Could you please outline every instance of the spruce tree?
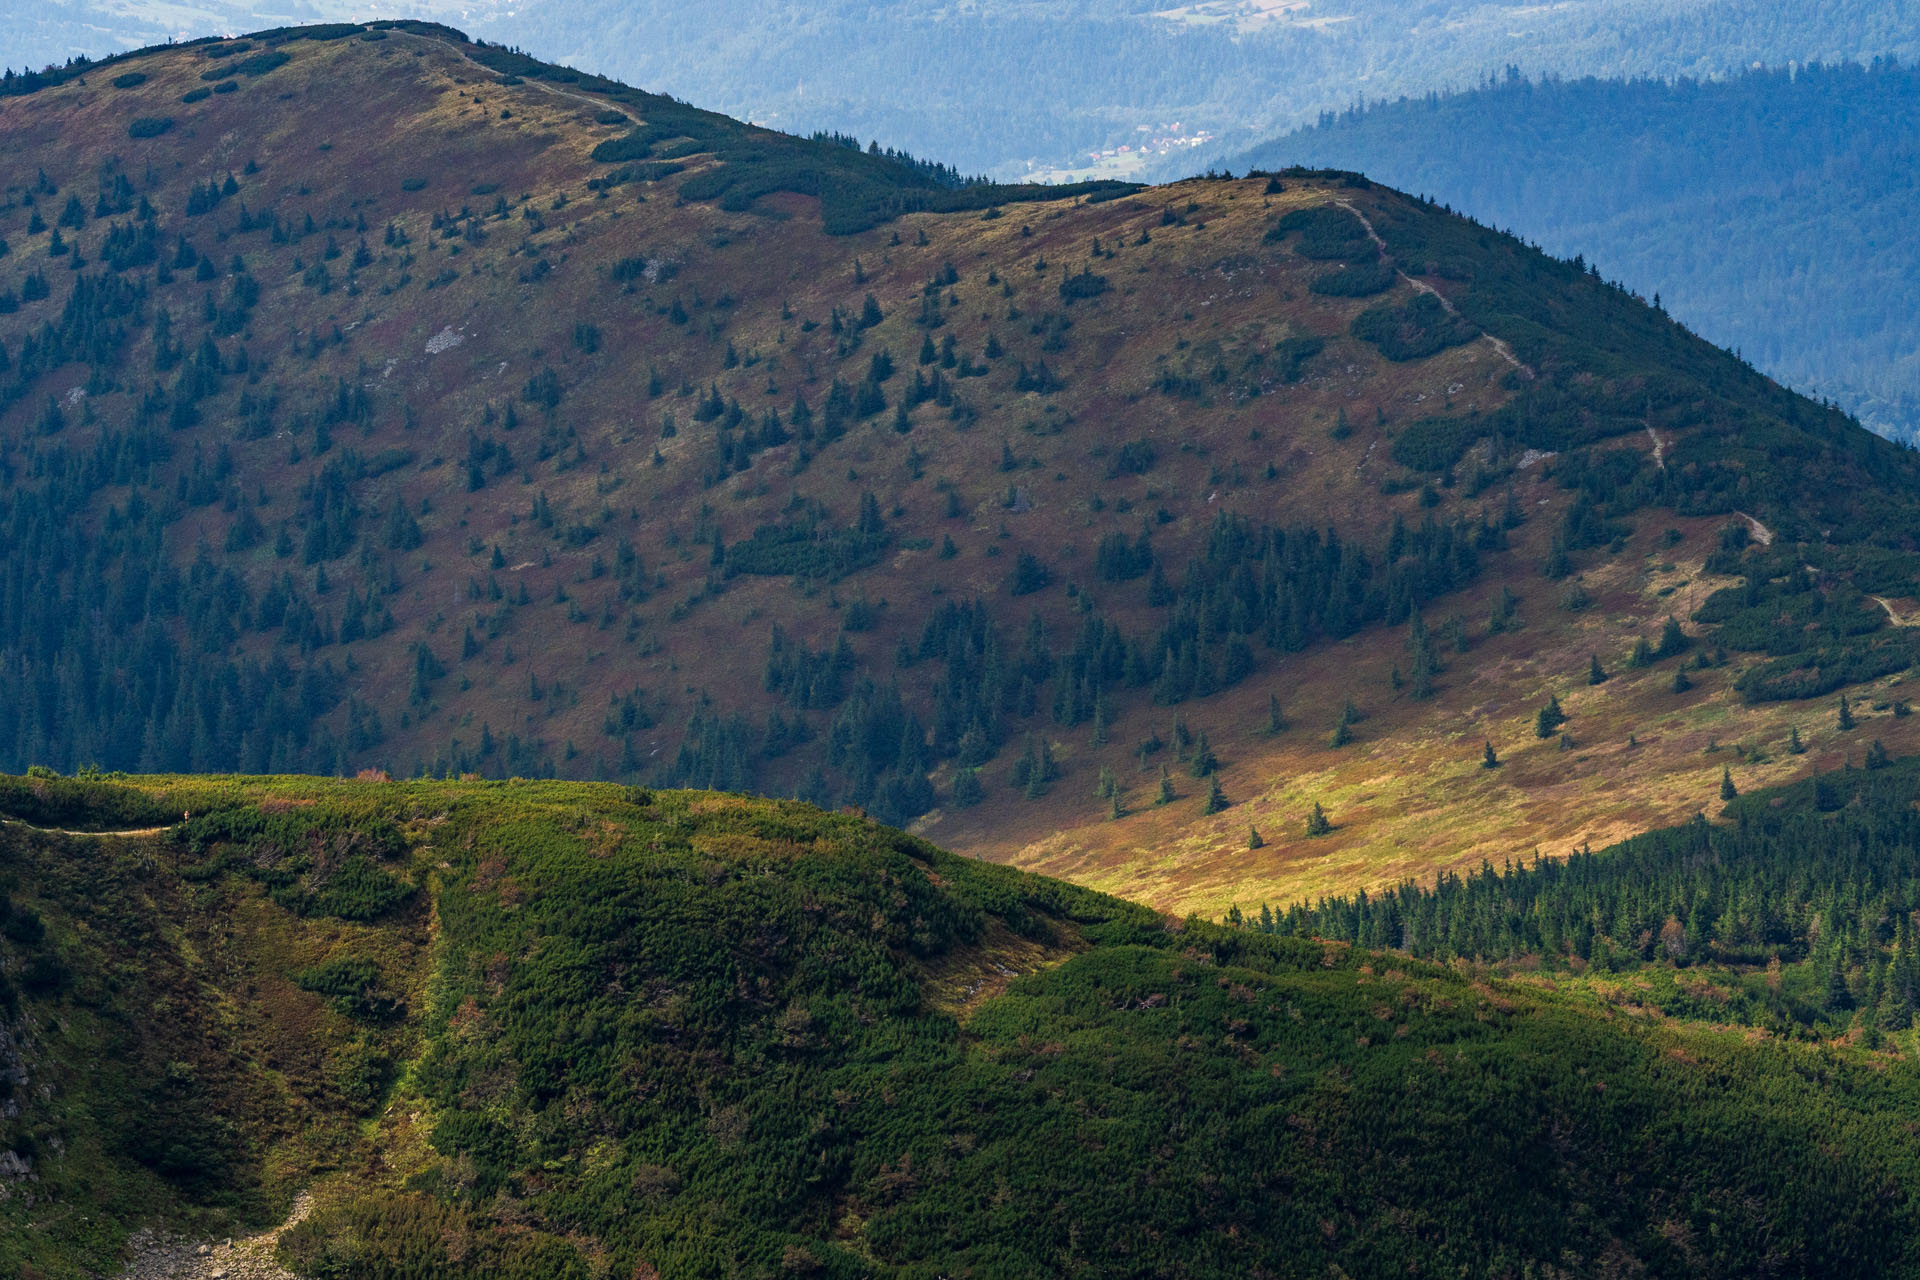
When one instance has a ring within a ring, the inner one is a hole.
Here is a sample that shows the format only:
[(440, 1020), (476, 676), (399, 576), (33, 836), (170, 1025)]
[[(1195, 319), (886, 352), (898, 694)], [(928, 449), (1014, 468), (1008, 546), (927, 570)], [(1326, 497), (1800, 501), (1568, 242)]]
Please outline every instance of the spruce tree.
[(1285, 722), (1282, 715), (1281, 706), (1276, 694), (1269, 693), (1268, 719), (1266, 729), (1266, 733), (1271, 736), (1280, 734), (1285, 729)]
[(1550, 695), (1549, 703), (1540, 708), (1536, 715), (1535, 730), (1537, 737), (1544, 739), (1552, 737), (1567, 718), (1559, 703), (1556, 695)]
[(1603, 668), (1598, 659), (1597, 654), (1592, 654), (1590, 658), (1590, 663), (1588, 675), (1588, 685), (1593, 686), (1603, 683), (1610, 678), (1608, 674)]
[(1315, 802), (1306, 822), (1306, 834), (1310, 837), (1322, 836), (1331, 832), (1332, 826), (1320, 803)]
[(1249, 824), (1248, 845), (1249, 850), (1255, 850), (1263, 847), (1265, 843), (1256, 826)]
[(1723, 766), (1723, 776), (1720, 786), (1720, 796), (1723, 801), (1731, 801), (1737, 798), (1739, 793), (1730, 775), (1730, 767)]
[(1855, 727), (1855, 720), (1848, 697), (1844, 693), (1840, 696), (1838, 706), (1837, 727), (1843, 731), (1850, 730)]
[(1177, 797), (1168, 769), (1164, 764), (1161, 770), (1161, 774), (1156, 804), (1163, 805), (1169, 803)]
[(1671, 692), (1675, 694), (1683, 693), (1692, 688), (1692, 682), (1683, 669), (1675, 668), (1671, 684)]
[(1670, 614), (1665, 622), (1657, 650), (1657, 656), (1661, 658), (1669, 657), (1684, 651), (1691, 643), (1674, 616)]
[(1209, 780), (1209, 789), (1203, 811), (1207, 816), (1217, 813), (1229, 806), (1221, 786), (1217, 775), (1210, 775)]
[(1790, 731), (1790, 736), (1787, 749), (1790, 754), (1796, 755), (1805, 753), (1806, 749), (1798, 733), (1797, 726), (1791, 726)]
[(1492, 746), (1490, 740), (1486, 740), (1484, 747), (1482, 768), (1489, 770), (1498, 768), (1501, 763), (1495, 750)]
[(1218, 769), (1218, 761), (1209, 744), (1206, 733), (1202, 731), (1198, 737), (1189, 766), (1192, 776), (1202, 778), (1211, 776)]

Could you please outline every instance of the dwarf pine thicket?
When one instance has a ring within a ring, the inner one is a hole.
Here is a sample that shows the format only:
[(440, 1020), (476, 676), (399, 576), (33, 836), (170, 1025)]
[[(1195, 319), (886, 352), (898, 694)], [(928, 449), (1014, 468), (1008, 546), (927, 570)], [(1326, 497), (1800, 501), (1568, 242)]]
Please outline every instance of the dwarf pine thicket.
[[(563, 783), (39, 778), (0, 784), (0, 811), (98, 828), (192, 811), (162, 835), (74, 838), (0, 825), (6, 1020), (19, 1069), (55, 1087), (15, 1093), (4, 1142), (31, 1155), (43, 1191), (100, 1216), (0, 1234), (0, 1257), (60, 1276), (154, 1206), (215, 1232), (281, 1213), (293, 1187), (312, 1185), (319, 1207), (280, 1244), (284, 1261), (311, 1277), (590, 1276), (596, 1267), (692, 1276), (783, 1272), (1022, 1275), (1081, 1265), (1243, 1276), (1249, 1269), (1490, 1270), (1622, 1256), (1675, 1266), (1675, 1232), (1727, 1272), (1911, 1264), (1912, 1212), (1920, 1169), (1890, 1118), (1920, 1103), (1887, 1046), (1726, 1036), (1723, 1009), (1664, 986), (1670, 1019), (1622, 1018), (1591, 998), (1606, 990), (1563, 971), (1560, 990), (1390, 953), (1189, 920), (1182, 926), (1115, 899), (946, 853), (858, 818), (743, 797)], [(1742, 797), (1742, 826), (1658, 834), (1560, 869), (1592, 901), (1693, 902), (1669, 955), (1755, 967), (1815, 910), (1821, 961), (1890, 994), (1911, 976), (1904, 899), (1879, 848), (1910, 843), (1915, 771), (1900, 765), (1774, 797)], [(1526, 919), (1553, 915), (1555, 893), (1508, 881)], [(1624, 960), (1642, 916), (1623, 914), (1613, 928)], [(1666, 853), (1688, 890), (1647, 882)], [(61, 1074), (59, 1064), (104, 1051), (103, 1067)], [(1793, 863), (1762, 865), (1791, 842)]]

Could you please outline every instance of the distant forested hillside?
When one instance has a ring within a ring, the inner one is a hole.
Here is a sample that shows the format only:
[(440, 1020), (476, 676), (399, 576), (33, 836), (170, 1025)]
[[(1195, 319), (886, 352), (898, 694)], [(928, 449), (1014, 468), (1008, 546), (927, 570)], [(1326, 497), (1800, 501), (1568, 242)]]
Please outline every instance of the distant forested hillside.
[[(855, 133), (1002, 179), (1160, 137), (1212, 135), (1216, 148), (1150, 147), (1151, 165), (1124, 176), (1181, 177), (1232, 147), (1248, 145), (1355, 100), (1459, 87), (1506, 63), (1557, 75), (1716, 75), (1764, 63), (1920, 54), (1920, 0), (1585, 0), (1579, 5), (1522, 4), (1507, 0), (1316, 0), (1297, 8), (1270, 0), (1080, 0), (1072, 5), (1010, 0), (939, 6), (912, 0), (712, 0), (696, 6), (659, 0), (525, 0), (521, 3), (392, 0), (380, 14), (450, 21), (481, 37), (795, 133), (823, 129)], [(98, 56), (171, 38), (235, 33), (289, 19), (243, 0), (0, 0), (0, 64), (37, 66), (81, 54)], [(300, 21), (358, 20), (368, 10), (345, 0), (307, 0)]]
[(1882, 433), (1908, 439), (1920, 431), (1920, 262), (1912, 251), (1920, 214), (1920, 70), (1884, 63), (1758, 71), (1723, 82), (1593, 80), (1532, 82), (1515, 75), (1468, 93), (1378, 104), (1347, 112), (1253, 150), (1240, 163), (1270, 167), (1294, 163), (1344, 166), (1435, 199), (1534, 241), (1556, 255), (1591, 257), (1604, 275), (1663, 302), (1677, 318), (1800, 390), (1836, 399)]

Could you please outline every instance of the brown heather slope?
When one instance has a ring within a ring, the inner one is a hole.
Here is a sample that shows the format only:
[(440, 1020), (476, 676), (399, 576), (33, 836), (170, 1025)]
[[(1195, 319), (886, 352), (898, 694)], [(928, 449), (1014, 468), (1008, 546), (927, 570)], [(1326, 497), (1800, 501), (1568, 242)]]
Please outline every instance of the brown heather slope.
[[(171, 622), (221, 661), (334, 669), (319, 742), (271, 724), (221, 738), (239, 684), (208, 683), (199, 709), (62, 745), (34, 726), (34, 706), (111, 721), (112, 700), (75, 694), (59, 651), (18, 636), (6, 654), (25, 691), (4, 749), (65, 767), (458, 770), (727, 781), (671, 768), (693, 714), (746, 718), (752, 785), (787, 795), (828, 759), (839, 706), (797, 710), (764, 684), (772, 627), (816, 651), (851, 644), (845, 687), (894, 681), (924, 726), (939, 661), (895, 662), (946, 602), (986, 600), (1010, 659), (1037, 615), (1058, 660), (1094, 614), (1151, 654), (1170, 611), (1150, 603), (1148, 578), (1102, 581), (1095, 548), (1143, 527), (1173, 588), (1222, 520), (1331, 530), (1377, 559), (1394, 519), (1486, 530), (1473, 584), (1422, 606), (1444, 667), (1430, 702), (1391, 681), (1412, 668), (1404, 620), (1284, 652), (1251, 637), (1255, 671), (1214, 695), (1156, 706), (1149, 688), (1109, 681), (1106, 742), (1049, 716), (1057, 685), (1041, 678), (1030, 718), (1012, 705), (977, 807), (947, 803), (955, 765), (926, 752), (938, 804), (916, 826), (937, 842), (1186, 912), (1288, 899), (1642, 831), (1715, 804), (1723, 765), (1742, 789), (1913, 738), (1879, 689), (1856, 688), (1862, 727), (1840, 735), (1830, 700), (1745, 702), (1732, 684), (1764, 655), (1739, 651), (1673, 692), (1675, 659), (1627, 672), (1633, 637), (1649, 636), (1741, 578), (1721, 535), (1741, 511), (1804, 553), (1834, 610), (1876, 542), (1871, 589), (1912, 613), (1911, 462), (1580, 271), (1363, 179), (1305, 174), (1000, 201), (828, 234), (817, 198), (868, 160), (835, 147), (791, 145), (821, 165), (744, 199), (721, 171), (779, 169), (789, 143), (571, 73), (521, 64), (437, 28), (409, 27), (155, 50), (1, 103), (0, 290), (22, 300), (0, 323), (16, 382), (0, 405), (0, 465), (18, 494), (82, 476), (92, 490), (64, 517), (83, 542), (147, 520), (192, 593), (230, 590), (228, 612), (251, 619), (284, 574), (319, 627)], [(747, 430), (803, 395), (818, 421), (836, 379), (857, 387), (882, 350), (895, 362), (882, 410), (811, 446), (797, 438), (720, 465), (701, 401), (738, 402)], [(877, 561), (825, 578), (729, 572), (725, 551), (820, 504), (823, 530), (853, 526), (868, 493), (885, 531)], [(1287, 212), (1334, 206), (1364, 214), (1408, 275), (1370, 298), (1312, 293), (1332, 264), (1274, 225)], [(1496, 332), (1397, 362), (1350, 330), (1365, 311), (1410, 305), (1424, 290)], [(1225, 811), (1202, 815), (1206, 787), (1165, 749), (1141, 762), (1134, 748), (1178, 717), (1221, 756)], [(986, 371), (895, 419), (926, 337)], [(114, 192), (151, 205), (160, 261), (109, 270)], [(1550, 582), (1540, 571), (1583, 502), (1618, 523)], [(106, 323), (73, 323), (75, 282), (100, 277), (146, 291)], [(1049, 742), (1063, 773), (1039, 799), (1006, 780), (1028, 731)], [(1485, 420), (1426, 471), (1407, 441), (1433, 421)], [(594, 148), (671, 117), (637, 171), (591, 158)], [(1533, 712), (1554, 692), (1570, 714), (1567, 743), (1534, 737)], [(21, 359), (44, 325), (77, 334), (51, 368)], [(812, 739), (757, 758), (773, 709)], [(1023, 552), (1046, 563), (1050, 585), (1015, 598), (1009, 580)], [(364, 636), (342, 642), (346, 595), (378, 603)], [(1348, 747), (1326, 745), (1345, 699), (1364, 713)], [(259, 299), (227, 321), (237, 255)], [(859, 793), (858, 771), (830, 765), (821, 800)], [(217, 358), (201, 389), (181, 390), (206, 336)], [(1503, 590), (1518, 598), (1513, 626), (1493, 634), (1487, 621)], [(192, 192), (233, 175), (234, 192), (191, 214)], [(1103, 766), (1120, 779), (1122, 817), (1093, 792)], [(1302, 823), (1318, 801), (1337, 829), (1308, 840)], [(33, 599), (32, 570), (14, 564), (10, 599)], [(331, 466), (351, 514), (315, 493)], [(214, 267), (174, 267), (179, 236)], [(114, 469), (137, 436), (150, 460)], [(1155, 805), (1162, 763), (1179, 797)], [(55, 231), (87, 261), (50, 256)], [(1590, 653), (1615, 677), (1588, 688)], [(1290, 727), (1266, 733), (1270, 694)], [(155, 331), (164, 306), (177, 362)], [(82, 226), (57, 225), (77, 194)], [(609, 705), (638, 689), (624, 724)], [(1484, 739), (1506, 763), (1479, 768)], [(884, 318), (859, 328), (869, 294)]]

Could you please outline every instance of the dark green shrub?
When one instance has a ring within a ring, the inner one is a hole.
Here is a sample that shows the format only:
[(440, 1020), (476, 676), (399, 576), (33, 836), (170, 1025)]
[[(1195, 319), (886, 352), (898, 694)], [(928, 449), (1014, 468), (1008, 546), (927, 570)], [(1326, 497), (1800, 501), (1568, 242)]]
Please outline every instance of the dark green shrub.
[(169, 131), (175, 123), (171, 117), (138, 117), (128, 125), (128, 135), (135, 139), (145, 139), (157, 137)]
[(1346, 266), (1317, 277), (1310, 286), (1310, 291), (1321, 296), (1342, 297), (1366, 297), (1386, 291), (1396, 283), (1398, 274), (1394, 267), (1385, 260), (1377, 257), (1370, 261)]
[(1266, 236), (1268, 241), (1278, 241), (1295, 232), (1301, 233), (1295, 251), (1302, 257), (1319, 260), (1355, 260), (1373, 258), (1379, 252), (1360, 220), (1348, 211), (1329, 204), (1294, 210), (1280, 218)]
[(1351, 331), (1355, 337), (1374, 344), (1391, 361), (1404, 362), (1431, 356), (1450, 347), (1470, 342), (1480, 335), (1478, 328), (1458, 315), (1449, 312), (1438, 298), (1423, 292), (1403, 307), (1376, 307), (1363, 312), (1352, 321)]
[(1477, 417), (1463, 418), (1434, 417), (1414, 422), (1401, 430), (1392, 443), (1391, 452), (1394, 459), (1402, 465), (1418, 471), (1441, 472), (1455, 465), (1474, 441), (1487, 433), (1487, 427)]

